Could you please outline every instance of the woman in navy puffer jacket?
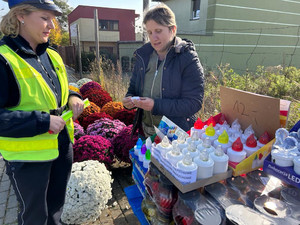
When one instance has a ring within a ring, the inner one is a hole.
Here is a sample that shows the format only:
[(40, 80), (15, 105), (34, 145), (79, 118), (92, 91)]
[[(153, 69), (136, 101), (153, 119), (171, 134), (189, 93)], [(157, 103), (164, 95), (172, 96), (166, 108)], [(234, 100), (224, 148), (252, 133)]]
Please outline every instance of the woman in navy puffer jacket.
[[(174, 13), (164, 4), (160, 4), (146, 13), (143, 22), (145, 26), (150, 42), (145, 44), (135, 52), (136, 62), (126, 97), (123, 100), (123, 105), (129, 109), (138, 107), (134, 124), (134, 130), (138, 128), (143, 131), (145, 137), (155, 134), (154, 126), (158, 126), (162, 116), (165, 116), (186, 131), (192, 127), (196, 119), (195, 114), (201, 109), (204, 92), (204, 81), (203, 70), (193, 43), (188, 40), (183, 40), (176, 36), (176, 25)], [(134, 96), (139, 96), (139, 98), (130, 98)]]

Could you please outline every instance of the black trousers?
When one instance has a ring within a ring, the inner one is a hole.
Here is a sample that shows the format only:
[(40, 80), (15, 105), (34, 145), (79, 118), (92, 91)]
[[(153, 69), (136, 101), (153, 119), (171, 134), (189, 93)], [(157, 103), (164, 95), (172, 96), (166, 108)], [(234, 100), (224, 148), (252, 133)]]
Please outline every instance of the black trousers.
[(59, 146), (59, 157), (53, 161), (47, 162), (6, 162), (6, 172), (9, 177), (12, 184), (19, 203), (20, 209), (18, 216), (18, 225), (58, 225), (62, 224), (60, 221), (64, 203), (67, 184), (69, 179), (73, 160), (73, 151), (72, 146), (65, 128), (58, 136)]

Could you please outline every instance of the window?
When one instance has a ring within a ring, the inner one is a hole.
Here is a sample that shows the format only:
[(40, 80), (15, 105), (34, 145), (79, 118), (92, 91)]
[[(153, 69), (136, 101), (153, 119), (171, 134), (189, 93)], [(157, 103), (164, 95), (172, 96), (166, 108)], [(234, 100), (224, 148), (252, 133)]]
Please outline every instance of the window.
[(117, 31), (119, 30), (119, 21), (111, 20), (99, 20), (99, 29), (102, 30)]
[(199, 19), (200, 15), (200, 0), (192, 0), (192, 19)]

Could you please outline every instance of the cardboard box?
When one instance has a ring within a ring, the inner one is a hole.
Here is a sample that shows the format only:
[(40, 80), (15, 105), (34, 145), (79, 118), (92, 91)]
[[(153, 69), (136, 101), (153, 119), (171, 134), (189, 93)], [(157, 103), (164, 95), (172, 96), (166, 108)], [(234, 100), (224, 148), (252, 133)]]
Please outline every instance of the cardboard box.
[(184, 184), (184, 185), (177, 180), (167, 169), (165, 169), (163, 165), (159, 163), (157, 159), (155, 157), (151, 156), (151, 161), (160, 171), (183, 193), (185, 193), (205, 186), (228, 178), (232, 176), (232, 171), (230, 168), (227, 172), (215, 175), (212, 177), (204, 179), (198, 180), (195, 182), (188, 184)]
[(283, 167), (279, 166), (271, 161), (271, 153), (266, 159), (264, 162), (263, 167), (263, 171), (276, 177), (288, 184), (292, 185), (297, 188), (300, 188), (300, 175), (296, 174), (294, 170), (293, 166), (287, 167)]
[[(263, 162), (270, 152), (273, 143), (276, 130), (281, 127), (281, 123), (285, 125), (287, 121), (290, 102), (289, 101), (262, 95), (260, 95), (231, 88), (224, 87), (220, 86), (221, 112), (225, 115), (227, 122), (231, 125), (234, 120), (237, 118), (241, 126), (244, 131), (251, 124), (257, 138), (260, 137), (266, 130), (273, 140), (269, 143), (235, 166), (229, 164), (233, 171), (233, 175), (236, 176), (255, 170), (263, 166)], [(286, 116), (279, 116), (283, 114)]]

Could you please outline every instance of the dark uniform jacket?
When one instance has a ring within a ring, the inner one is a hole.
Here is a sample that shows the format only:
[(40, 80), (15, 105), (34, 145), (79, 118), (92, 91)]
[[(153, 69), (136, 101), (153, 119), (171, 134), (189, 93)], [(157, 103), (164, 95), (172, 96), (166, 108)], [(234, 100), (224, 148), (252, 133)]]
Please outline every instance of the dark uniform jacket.
[[(48, 113), (37, 111), (28, 112), (22, 111), (12, 111), (5, 109), (9, 107), (16, 106), (20, 99), (19, 94), (19, 89), (15, 78), (9, 65), (0, 53), (0, 128), (0, 136), (7, 137), (31, 137), (48, 131), (50, 122), (50, 114)], [(38, 45), (35, 53), (32, 49), (27, 41), (20, 36), (13, 38), (5, 36), (0, 42), (0, 45), (6, 44), (34, 68), (41, 73), (43, 77), (55, 94), (58, 102), (60, 105), (61, 97), (61, 89), (59, 81), (46, 50), (50, 45), (47, 43)], [(71, 95), (77, 95), (80, 97), (76, 92), (70, 92)], [(68, 133), (64, 131), (63, 133)]]

